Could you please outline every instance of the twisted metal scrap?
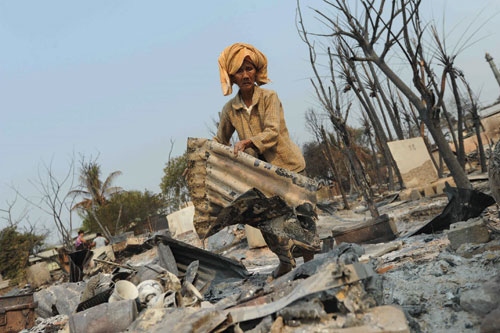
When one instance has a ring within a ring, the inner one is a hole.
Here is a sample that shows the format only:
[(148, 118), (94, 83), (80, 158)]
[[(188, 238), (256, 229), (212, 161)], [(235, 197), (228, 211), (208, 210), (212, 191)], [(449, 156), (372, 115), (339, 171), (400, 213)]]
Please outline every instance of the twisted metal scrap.
[(195, 208), (194, 225), (199, 236), (203, 238), (207, 236), (211, 228), (213, 229), (217, 219), (223, 208), (227, 207), (237, 198), (244, 193), (254, 188), (261, 192), (264, 196), (271, 197), (278, 196), (291, 209), (309, 203), (313, 209), (316, 203), (316, 193), (319, 185), (313, 180), (298, 174), (265, 162), (244, 153), (240, 153), (235, 157), (232, 148), (207, 139), (188, 138), (188, 171), (186, 177), (191, 197)]

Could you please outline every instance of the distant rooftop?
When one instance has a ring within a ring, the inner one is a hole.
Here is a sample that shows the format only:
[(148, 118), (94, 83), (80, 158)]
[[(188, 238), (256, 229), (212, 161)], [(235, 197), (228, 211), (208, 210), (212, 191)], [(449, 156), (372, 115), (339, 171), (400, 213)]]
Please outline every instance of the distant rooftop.
[(481, 118), (485, 118), (495, 114), (500, 113), (500, 103), (497, 103), (486, 107), (479, 111), (479, 114)]

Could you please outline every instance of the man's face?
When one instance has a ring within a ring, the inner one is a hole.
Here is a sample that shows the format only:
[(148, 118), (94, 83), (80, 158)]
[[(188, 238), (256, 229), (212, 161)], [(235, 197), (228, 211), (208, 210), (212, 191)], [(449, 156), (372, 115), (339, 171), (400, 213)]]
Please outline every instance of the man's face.
[(245, 92), (253, 89), (255, 83), (256, 73), (256, 69), (252, 62), (248, 60), (244, 60), (243, 64), (239, 69), (232, 77), (233, 82), (238, 85), (241, 91)]

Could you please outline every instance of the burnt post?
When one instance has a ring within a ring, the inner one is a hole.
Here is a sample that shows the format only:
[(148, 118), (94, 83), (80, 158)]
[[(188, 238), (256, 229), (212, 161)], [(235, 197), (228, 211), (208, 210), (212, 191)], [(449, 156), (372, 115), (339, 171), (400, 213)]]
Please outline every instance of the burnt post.
[(488, 62), (492, 70), (496, 80), (500, 87), (500, 72), (499, 72), (497, 67), (493, 60), (493, 59), (489, 53), (486, 53), (485, 56), (486, 61)]

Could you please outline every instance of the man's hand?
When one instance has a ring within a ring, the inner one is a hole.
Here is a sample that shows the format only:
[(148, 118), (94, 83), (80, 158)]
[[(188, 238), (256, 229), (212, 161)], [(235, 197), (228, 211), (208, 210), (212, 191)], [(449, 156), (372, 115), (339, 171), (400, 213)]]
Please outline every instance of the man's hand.
[(242, 152), (253, 145), (252, 141), (248, 139), (240, 141), (239, 141), (235, 144), (234, 149), (234, 153), (236, 157), (240, 151), (241, 152)]

